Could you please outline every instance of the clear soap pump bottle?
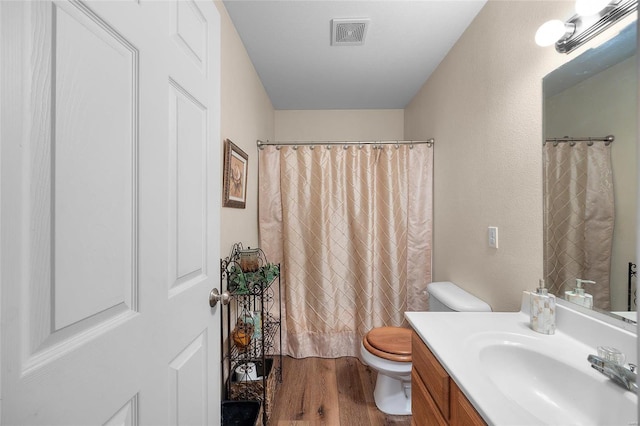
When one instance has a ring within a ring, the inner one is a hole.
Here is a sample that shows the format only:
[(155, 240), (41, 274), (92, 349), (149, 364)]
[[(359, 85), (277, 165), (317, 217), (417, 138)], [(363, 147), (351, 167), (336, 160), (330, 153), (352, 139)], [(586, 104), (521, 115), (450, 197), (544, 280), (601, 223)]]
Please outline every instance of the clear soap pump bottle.
[(545, 286), (544, 279), (539, 279), (539, 286), (534, 293), (531, 293), (530, 298), (530, 325), (533, 330), (539, 333), (546, 334), (555, 334), (555, 295), (549, 294)]
[(565, 292), (565, 298), (569, 301), (580, 305), (590, 309), (593, 308), (593, 296), (585, 291), (583, 284), (596, 284), (596, 282), (591, 280), (576, 279), (576, 286), (573, 290)]

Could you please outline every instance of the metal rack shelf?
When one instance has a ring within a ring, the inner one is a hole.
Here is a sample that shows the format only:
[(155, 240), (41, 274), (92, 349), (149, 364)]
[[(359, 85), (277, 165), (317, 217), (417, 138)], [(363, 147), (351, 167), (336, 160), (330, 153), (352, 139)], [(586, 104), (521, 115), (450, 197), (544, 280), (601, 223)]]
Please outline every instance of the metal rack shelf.
[[(280, 290), (280, 265), (270, 264), (261, 249), (244, 249), (241, 243), (235, 243), (228, 258), (221, 259), (221, 274), (222, 282), (231, 295), (231, 301), (221, 322), (223, 341), (222, 373), (225, 378), (225, 399), (230, 400), (256, 400), (262, 403), (262, 424), (266, 425), (271, 411), (276, 385), (282, 381), (281, 311)], [(252, 261), (248, 264), (240, 261), (241, 255), (250, 250), (257, 256), (257, 262)], [(236, 377), (235, 373), (237, 368), (251, 370), (254, 376)]]

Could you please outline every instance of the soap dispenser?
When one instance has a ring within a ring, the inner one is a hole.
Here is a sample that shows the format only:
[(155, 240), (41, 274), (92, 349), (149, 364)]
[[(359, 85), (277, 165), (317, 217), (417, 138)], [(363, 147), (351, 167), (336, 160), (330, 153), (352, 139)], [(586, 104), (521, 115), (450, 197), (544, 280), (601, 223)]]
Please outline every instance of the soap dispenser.
[(576, 286), (573, 290), (565, 292), (565, 297), (567, 301), (583, 306), (590, 309), (593, 307), (593, 296), (585, 291), (583, 284), (596, 284), (596, 282), (590, 280), (576, 279)]
[(543, 279), (539, 279), (539, 286), (534, 293), (530, 293), (530, 327), (535, 331), (544, 334), (555, 334), (555, 296), (548, 293)]

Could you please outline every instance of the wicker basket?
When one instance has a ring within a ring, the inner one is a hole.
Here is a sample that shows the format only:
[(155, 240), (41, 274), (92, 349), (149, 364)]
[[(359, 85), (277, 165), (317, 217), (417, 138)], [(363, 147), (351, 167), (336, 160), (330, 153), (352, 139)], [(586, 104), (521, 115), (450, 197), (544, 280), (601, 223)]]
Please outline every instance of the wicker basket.
[[(276, 368), (274, 368), (274, 358), (265, 358), (266, 369), (262, 369), (262, 362), (257, 362), (256, 365), (258, 376), (261, 376), (263, 371), (266, 371), (267, 376), (266, 385), (266, 392), (263, 394), (264, 384), (263, 380), (251, 381), (245, 381), (237, 382), (232, 379), (230, 389), (230, 393), (227, 397), (231, 400), (246, 400), (263, 401), (262, 407), (266, 412), (267, 419), (270, 417), (272, 410), (277, 383), (277, 379)], [(265, 395), (265, 401), (262, 400)]]

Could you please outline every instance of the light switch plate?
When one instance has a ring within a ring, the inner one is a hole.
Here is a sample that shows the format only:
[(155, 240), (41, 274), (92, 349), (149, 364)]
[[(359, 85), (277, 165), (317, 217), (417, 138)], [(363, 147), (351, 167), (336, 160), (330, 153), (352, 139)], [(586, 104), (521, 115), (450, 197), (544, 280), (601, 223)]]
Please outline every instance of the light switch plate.
[(491, 226), (489, 227), (488, 228), (488, 243), (490, 248), (498, 248), (498, 228), (496, 227)]

